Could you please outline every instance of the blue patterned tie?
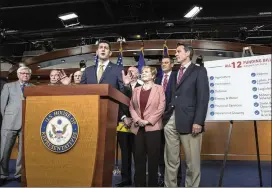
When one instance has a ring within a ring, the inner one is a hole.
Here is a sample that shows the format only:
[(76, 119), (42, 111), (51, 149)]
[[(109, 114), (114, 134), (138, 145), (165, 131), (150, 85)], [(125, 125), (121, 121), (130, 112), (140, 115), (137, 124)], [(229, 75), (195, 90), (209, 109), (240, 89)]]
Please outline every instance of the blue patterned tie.
[(27, 84), (22, 84), (21, 87), (22, 92), (24, 95), (24, 89), (26, 85)]

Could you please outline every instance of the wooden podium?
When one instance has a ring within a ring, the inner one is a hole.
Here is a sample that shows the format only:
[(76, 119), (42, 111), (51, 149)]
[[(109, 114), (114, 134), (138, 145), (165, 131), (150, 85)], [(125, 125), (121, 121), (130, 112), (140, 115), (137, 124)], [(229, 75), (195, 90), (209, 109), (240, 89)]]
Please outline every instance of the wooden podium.
[[(37, 187), (58, 187), (62, 186), (69, 187), (75, 186), (80, 187), (93, 187), (112, 186), (112, 172), (114, 168), (115, 145), (116, 131), (119, 104), (122, 103), (128, 105), (129, 99), (119, 91), (106, 84), (99, 84), (95, 85), (81, 85), (59, 86), (40, 86), (28, 87), (24, 90), (26, 99), (23, 103), (23, 165), (22, 186)], [(74, 135), (66, 145), (53, 145), (45, 138), (48, 133), (52, 139), (55, 139), (57, 144), (65, 141), (70, 136), (64, 137), (64, 130), (59, 132), (51, 128), (53, 117), (58, 127), (63, 125), (61, 119), (67, 121), (70, 117), (72, 128), (69, 129), (73, 131), (74, 125), (78, 127)], [(66, 116), (69, 117), (65, 119), (65, 113), (61, 117), (62, 112), (67, 112)], [(45, 135), (43, 131), (47, 131)], [(51, 130), (56, 134), (54, 135)], [(46, 122), (49, 122), (47, 126)]]

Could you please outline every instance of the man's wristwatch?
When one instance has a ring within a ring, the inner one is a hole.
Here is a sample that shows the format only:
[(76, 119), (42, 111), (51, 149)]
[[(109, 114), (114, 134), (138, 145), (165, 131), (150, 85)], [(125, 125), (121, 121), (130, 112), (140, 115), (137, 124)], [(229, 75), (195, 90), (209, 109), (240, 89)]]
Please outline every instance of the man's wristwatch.
[(124, 114), (121, 118), (122, 121), (124, 121), (124, 118), (128, 117), (125, 115)]

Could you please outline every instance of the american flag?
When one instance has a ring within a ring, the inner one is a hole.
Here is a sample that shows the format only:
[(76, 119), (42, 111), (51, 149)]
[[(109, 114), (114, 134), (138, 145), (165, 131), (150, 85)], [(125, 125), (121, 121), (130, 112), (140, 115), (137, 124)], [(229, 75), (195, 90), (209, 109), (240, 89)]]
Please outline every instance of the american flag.
[(140, 52), (138, 64), (138, 70), (140, 74), (142, 70), (142, 69), (145, 65), (144, 56), (144, 48), (142, 47)]
[[(169, 57), (168, 50), (168, 46), (166, 45), (166, 41), (163, 46), (163, 56), (162, 54), (163, 58), (165, 57)], [(161, 65), (158, 69), (157, 77), (158, 75), (158, 77), (162, 77), (163, 76), (163, 72), (161, 68)]]
[(163, 46), (163, 57), (169, 57), (168, 50), (168, 45), (167, 47), (166, 42)]
[(117, 61), (117, 63), (115, 63), (119, 66), (122, 66), (123, 67), (122, 53), (122, 48), (120, 48), (119, 51), (119, 55)]

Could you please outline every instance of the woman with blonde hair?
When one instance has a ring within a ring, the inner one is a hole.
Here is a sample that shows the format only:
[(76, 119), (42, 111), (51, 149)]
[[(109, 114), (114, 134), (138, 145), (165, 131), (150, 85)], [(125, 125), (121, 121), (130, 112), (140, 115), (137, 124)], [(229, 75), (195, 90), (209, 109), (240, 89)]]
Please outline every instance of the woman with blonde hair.
[(129, 109), (134, 123), (132, 124), (131, 128), (131, 132), (135, 134), (135, 187), (146, 187), (146, 157), (148, 160), (148, 187), (157, 187), (158, 183), (158, 168), (160, 152), (161, 139), (162, 119), (162, 115), (164, 111), (165, 107), (165, 96), (164, 92), (163, 87), (154, 83), (155, 78), (157, 73), (156, 68), (148, 66), (144, 66), (142, 70), (141, 77), (144, 84), (140, 87), (135, 88), (130, 103)]

